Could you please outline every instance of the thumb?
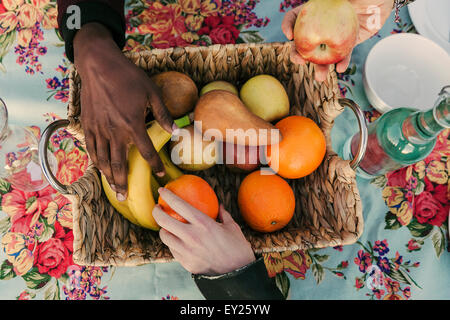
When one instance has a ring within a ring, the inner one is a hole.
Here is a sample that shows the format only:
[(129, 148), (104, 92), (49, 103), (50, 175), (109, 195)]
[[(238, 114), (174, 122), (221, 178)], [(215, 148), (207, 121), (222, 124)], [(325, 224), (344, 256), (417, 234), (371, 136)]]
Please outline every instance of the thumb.
[(151, 107), (152, 112), (154, 117), (159, 124), (168, 132), (172, 133), (176, 128), (176, 126), (168, 109), (164, 103), (162, 99), (162, 94), (160, 88), (150, 80), (148, 83), (148, 101)]
[(340, 73), (344, 73), (347, 69), (351, 60), (351, 55), (352, 53), (349, 54), (349, 55), (345, 57), (342, 61), (338, 62), (336, 66), (336, 72)]
[(299, 10), (300, 12), (301, 6), (299, 6), (295, 8), (286, 13), (283, 19), (281, 26), (282, 32), (284, 33), (288, 40), (292, 40), (294, 35), (293, 36), (293, 31), (297, 17)]

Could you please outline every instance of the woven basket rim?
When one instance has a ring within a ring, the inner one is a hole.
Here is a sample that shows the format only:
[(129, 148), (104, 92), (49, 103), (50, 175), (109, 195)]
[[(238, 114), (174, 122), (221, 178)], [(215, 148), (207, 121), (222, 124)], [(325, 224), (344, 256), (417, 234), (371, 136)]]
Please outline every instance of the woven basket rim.
[[(193, 55), (204, 52), (208, 53), (226, 49), (226, 50), (247, 49), (267, 47), (280, 47), (284, 48), (291, 45), (290, 42), (274, 42), (261, 44), (251, 43), (215, 45), (200, 47), (190, 47), (146, 50), (138, 52), (125, 52), (124, 54), (130, 59), (138, 62), (155, 56), (193, 54)], [(81, 218), (79, 210), (74, 210), (73, 215), (74, 251), (73, 258), (75, 262), (81, 265), (102, 266), (116, 265), (117, 266), (134, 266), (149, 263), (169, 262), (174, 259), (163, 258), (155, 259), (144, 255), (132, 257), (116, 258), (106, 261), (99, 259), (87, 262), (86, 257), (79, 254), (80, 249), (83, 244), (83, 231), (79, 223)], [(291, 251), (310, 248), (322, 248), (332, 246), (354, 244), (361, 235), (363, 231), (364, 222), (362, 214), (362, 207), (356, 182), (354, 179), (348, 184), (352, 186), (355, 197), (357, 201), (355, 212), (356, 228), (356, 232), (341, 241), (319, 241), (313, 244), (300, 246), (299, 244), (284, 246), (279, 246), (274, 249), (263, 248), (255, 250), (255, 253), (261, 253)], [(76, 103), (78, 86), (77, 79), (78, 75), (75, 66), (72, 65), (69, 72), (69, 109), (79, 102)], [(326, 155), (327, 161), (334, 161), (339, 164), (341, 170), (345, 172), (349, 170), (354, 171), (349, 165), (350, 161), (341, 159), (334, 151), (331, 144), (327, 140), (327, 150)], [(80, 134), (80, 126), (78, 117), (69, 114), (68, 118), (71, 123), (68, 129), (77, 139)], [(67, 196), (72, 202), (73, 206), (81, 206), (81, 200), (79, 195), (75, 193)], [(97, 169), (93, 167), (89, 159), (89, 166), (85, 174), (98, 174)], [(330, 72), (329, 79), (336, 85), (336, 74), (334, 70)], [(332, 119), (331, 124), (322, 131), (328, 130), (327, 138), (330, 138), (330, 133), (334, 123), (334, 119)], [(340, 105), (336, 96), (333, 96), (331, 100), (326, 102)], [(310, 65), (305, 68), (313, 68)], [(313, 87), (312, 91), (317, 94)], [(326, 101), (321, 101), (322, 105)], [(316, 98), (308, 96), (311, 99)]]

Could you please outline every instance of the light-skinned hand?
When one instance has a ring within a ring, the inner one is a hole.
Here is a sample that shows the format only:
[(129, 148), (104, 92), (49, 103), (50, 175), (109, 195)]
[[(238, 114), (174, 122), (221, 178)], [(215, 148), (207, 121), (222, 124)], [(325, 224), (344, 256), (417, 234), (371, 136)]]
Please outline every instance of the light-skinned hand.
[[(393, 0), (348, 0), (353, 6), (358, 17), (359, 25), (359, 31), (357, 44), (361, 43), (368, 39), (381, 29), (386, 20), (389, 16), (393, 7)], [(302, 4), (286, 13), (283, 19), (281, 27), (283, 32), (288, 39), (289, 40), (293, 40), (294, 36), (293, 32), (298, 13), (301, 11)], [(330, 68), (330, 65), (314, 65), (315, 75), (315, 80), (320, 81), (325, 81)], [(341, 73), (345, 72), (351, 60), (351, 53), (341, 61), (336, 64), (336, 72)], [(306, 62), (296, 50), (293, 42), (290, 58), (292, 62), (297, 64), (304, 65)]]
[(188, 271), (194, 274), (213, 275), (220, 275), (235, 270), (248, 264), (256, 259), (250, 244), (244, 236), (239, 226), (233, 219), (228, 211), (227, 212), (221, 204), (217, 222), (205, 214), (198, 210), (166, 188), (159, 188), (160, 195), (174, 211), (189, 222), (184, 223), (166, 214), (159, 205), (155, 206), (152, 213), (156, 221), (161, 227), (159, 232), (162, 242), (168, 246), (175, 259)]

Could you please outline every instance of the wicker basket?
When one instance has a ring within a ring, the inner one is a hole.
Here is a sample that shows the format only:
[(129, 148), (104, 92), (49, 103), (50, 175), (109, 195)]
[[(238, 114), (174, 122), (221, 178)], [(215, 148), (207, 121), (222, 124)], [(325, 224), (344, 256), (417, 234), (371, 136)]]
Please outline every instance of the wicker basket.
[[(310, 117), (321, 126), (327, 141), (327, 151), (324, 161), (316, 171), (305, 178), (288, 181), (296, 195), (296, 208), (294, 217), (286, 227), (279, 231), (266, 234), (253, 231), (242, 221), (237, 205), (237, 190), (245, 175), (229, 172), (224, 165), (217, 165), (210, 169), (197, 174), (207, 180), (214, 189), (219, 199), (242, 227), (243, 232), (256, 253), (326, 247), (354, 243), (362, 233), (363, 227), (362, 207), (353, 169), (332, 150), (330, 133), (335, 119), (345, 108), (339, 103), (340, 95), (335, 71), (330, 72), (327, 81), (320, 83), (314, 81), (312, 65), (304, 66), (293, 65), (289, 60), (291, 43), (270, 43), (266, 44), (215, 45), (207, 47), (174, 48), (125, 54), (129, 59), (151, 75), (170, 70), (182, 72), (190, 76), (200, 88), (212, 80), (225, 80), (239, 85), (251, 77), (260, 74), (270, 74), (279, 79), (286, 88), (291, 104), (291, 113)], [(98, 170), (90, 165), (82, 178), (66, 188), (67, 197), (72, 201), (74, 244), (73, 261), (81, 265), (115, 266), (133, 266), (147, 263), (172, 261), (173, 257), (156, 232), (141, 228), (128, 222), (111, 206), (102, 190)], [(68, 111), (68, 130), (84, 145), (84, 137), (79, 120), (80, 110), (80, 77), (73, 68), (70, 75), (70, 97)]]

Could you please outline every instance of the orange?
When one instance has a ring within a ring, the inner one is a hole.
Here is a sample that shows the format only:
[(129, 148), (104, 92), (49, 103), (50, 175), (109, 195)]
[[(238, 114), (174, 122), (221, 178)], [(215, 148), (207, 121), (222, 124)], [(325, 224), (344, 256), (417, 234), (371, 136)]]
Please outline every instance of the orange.
[(282, 138), (281, 142), (276, 145), (267, 146), (266, 153), (269, 165), (273, 170), (281, 176), (288, 179), (297, 179), (308, 175), (317, 169), (324, 157), (326, 152), (326, 140), (322, 131), (314, 121), (306, 117), (295, 115), (284, 118), (275, 125), (280, 131)]
[(261, 169), (246, 176), (239, 187), (238, 196), (238, 203), (241, 214), (245, 222), (253, 229), (260, 232), (272, 232), (280, 229), (287, 225), (294, 215), (295, 205), (295, 199), (293, 190), (287, 182), (277, 175), (267, 175), (261, 174)]
[[(217, 218), (219, 210), (219, 204), (217, 196), (211, 186), (203, 179), (195, 175), (190, 175), (186, 174), (166, 184), (165, 187), (197, 209), (215, 220)], [(180, 221), (187, 223), (187, 221), (170, 207), (160, 196), (158, 199), (158, 203), (166, 213)]]

